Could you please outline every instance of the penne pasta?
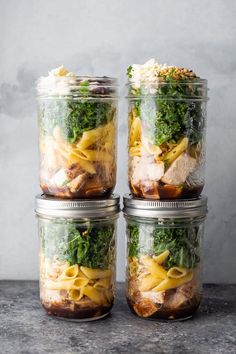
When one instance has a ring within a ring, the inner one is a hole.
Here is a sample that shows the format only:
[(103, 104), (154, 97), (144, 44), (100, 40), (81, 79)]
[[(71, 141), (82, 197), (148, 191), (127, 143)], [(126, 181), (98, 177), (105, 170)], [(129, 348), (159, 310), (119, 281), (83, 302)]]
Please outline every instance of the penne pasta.
[(148, 272), (152, 274), (153, 276), (158, 278), (165, 279), (167, 278), (167, 271), (161, 265), (157, 264), (153, 258), (149, 256), (144, 255), (141, 257), (141, 261), (145, 266)]
[(89, 279), (83, 277), (81, 278), (82, 277), (77, 277), (74, 281), (73, 285), (73, 289), (80, 289), (80, 288), (85, 286), (89, 283)]
[(79, 269), (78, 264), (74, 264), (76, 265), (73, 265), (65, 269), (64, 269), (59, 278), (61, 279), (59, 280), (67, 280), (76, 278), (78, 275)]
[(83, 290), (83, 294), (90, 298), (91, 300), (100, 305), (104, 304), (108, 303), (107, 302), (104, 292), (101, 291), (89, 285), (86, 285)]
[(105, 289), (109, 289), (109, 288), (111, 284), (111, 280), (108, 276), (107, 278), (103, 278), (98, 280), (94, 285), (94, 288), (98, 288), (98, 289), (100, 288)]
[(166, 260), (168, 257), (170, 253), (168, 250), (165, 250), (164, 252), (157, 256), (153, 256), (153, 259), (159, 264), (163, 264)]
[(173, 267), (168, 270), (167, 275), (168, 277), (176, 279), (181, 278), (187, 275), (188, 271), (188, 269), (187, 268)]
[(171, 289), (176, 288), (192, 280), (193, 274), (193, 273), (191, 270), (187, 275), (181, 278), (177, 279), (169, 278), (165, 279), (158, 285), (154, 288), (153, 287), (152, 291), (163, 291)]
[(51, 280), (47, 279), (49, 280), (45, 280), (44, 285), (46, 289), (51, 290), (71, 290), (73, 287), (74, 283), (74, 279), (70, 280), (66, 280), (56, 281)]
[(76, 302), (80, 301), (83, 296), (83, 291), (78, 290), (74, 289), (73, 289), (69, 291), (69, 299), (72, 301)]
[(94, 269), (82, 266), (80, 268), (83, 273), (85, 274), (88, 279), (100, 279), (104, 278), (109, 277), (113, 274), (112, 273), (110, 269), (104, 270), (98, 269)]
[(152, 276), (154, 275), (149, 274), (144, 277), (140, 278), (139, 279), (139, 291), (146, 291), (150, 290), (155, 287), (162, 282), (163, 279)]

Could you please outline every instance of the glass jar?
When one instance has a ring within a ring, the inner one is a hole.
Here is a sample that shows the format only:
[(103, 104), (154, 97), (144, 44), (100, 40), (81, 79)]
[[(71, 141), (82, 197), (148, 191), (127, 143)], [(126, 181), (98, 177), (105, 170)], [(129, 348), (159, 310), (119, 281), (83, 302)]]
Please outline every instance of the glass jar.
[(136, 315), (145, 318), (173, 320), (190, 318), (199, 306), (201, 295), (201, 242), (203, 235), (204, 220), (206, 215), (207, 202), (206, 197), (183, 201), (179, 200), (173, 201), (149, 201), (134, 199), (127, 195), (124, 198), (124, 212), (127, 224), (127, 273), (127, 301), (130, 308)]
[(119, 198), (116, 194), (106, 199), (84, 201), (80, 200), (68, 201), (43, 196), (36, 196), (36, 213), (38, 218), (40, 245), (40, 297), (42, 305), (48, 314), (78, 321), (83, 320), (94, 320), (108, 315), (113, 305), (115, 284), (115, 265), (116, 253), (115, 249), (116, 229), (116, 222), (119, 210)]
[(129, 169), (128, 176), (131, 193), (136, 197), (151, 199), (171, 199), (194, 198), (200, 195), (204, 186), (205, 150), (206, 109), (207, 95), (207, 81), (199, 78), (190, 78), (183, 81), (160, 78), (156, 90), (147, 89), (144, 83), (139, 89), (133, 89), (130, 83), (128, 86), (129, 90), (128, 96), (129, 106), (129, 135), (128, 139), (129, 159)]
[(52, 78), (43, 77), (38, 80), (38, 113), (40, 160), (40, 183), (42, 191), (47, 195), (63, 198), (86, 198), (108, 196), (112, 193), (116, 182), (116, 128), (117, 106), (117, 79), (106, 77), (61, 76)]

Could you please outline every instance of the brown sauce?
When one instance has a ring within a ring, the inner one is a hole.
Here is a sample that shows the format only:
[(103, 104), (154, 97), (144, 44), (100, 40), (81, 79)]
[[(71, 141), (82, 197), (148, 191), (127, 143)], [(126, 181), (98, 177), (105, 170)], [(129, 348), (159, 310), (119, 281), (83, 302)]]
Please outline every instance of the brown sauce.
[(151, 185), (145, 185), (145, 189), (144, 187), (144, 183), (141, 187), (141, 185), (138, 185), (132, 186), (130, 182), (129, 185), (131, 192), (133, 196), (138, 198), (153, 199), (157, 200), (158, 199), (184, 199), (195, 198), (199, 196), (200, 196), (204, 186), (202, 185), (193, 188), (173, 186), (172, 185), (158, 184), (158, 182), (155, 182)]
[[(155, 313), (148, 317), (141, 317), (143, 318), (152, 319), (173, 320), (182, 319), (186, 319), (192, 316), (197, 310), (200, 304), (200, 298), (196, 297), (195, 301), (191, 300), (191, 303), (187, 303), (183, 306), (177, 309), (170, 309), (168, 308), (163, 304)], [(133, 313), (137, 316), (138, 316), (134, 309), (134, 305), (136, 304), (127, 297), (127, 302), (132, 312)]]
[(100, 197), (104, 197), (108, 196), (112, 193), (114, 188), (113, 187), (109, 188), (101, 188), (87, 189), (85, 185), (85, 188), (81, 189), (77, 192), (73, 193), (67, 188), (62, 189), (58, 188), (52, 188), (49, 186), (45, 184), (41, 184), (41, 188), (44, 194), (49, 196), (53, 196), (66, 199), (69, 198), (83, 198)]
[(42, 301), (42, 306), (46, 311), (48, 315), (49, 315), (71, 319), (83, 319), (96, 318), (105, 315), (109, 313), (113, 305), (114, 304), (112, 304), (108, 306), (100, 306), (100, 305), (89, 307), (82, 307), (78, 304), (73, 304), (73, 309), (71, 308), (69, 303), (67, 304), (50, 303), (50, 304), (43, 302)]

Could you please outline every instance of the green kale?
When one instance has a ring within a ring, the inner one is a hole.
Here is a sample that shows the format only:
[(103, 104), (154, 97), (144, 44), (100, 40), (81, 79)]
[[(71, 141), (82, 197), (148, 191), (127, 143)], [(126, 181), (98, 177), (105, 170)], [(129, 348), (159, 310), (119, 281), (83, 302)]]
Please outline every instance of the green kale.
[(128, 78), (132, 78), (132, 65), (130, 65), (127, 69), (127, 74)]
[(166, 250), (170, 250), (170, 254), (165, 263), (164, 266), (168, 269), (174, 266), (190, 268), (194, 268), (200, 260), (198, 253), (199, 251), (199, 242), (198, 227), (190, 225), (186, 228), (172, 225), (172, 227), (165, 226), (151, 227), (147, 225), (141, 225), (133, 222), (129, 222), (127, 227), (129, 242), (129, 257), (138, 257), (142, 254), (156, 255), (157, 256)]
[(96, 268), (107, 269), (113, 256), (114, 244), (114, 225), (100, 226), (91, 225), (88, 227), (78, 226), (73, 223), (61, 224), (51, 223), (42, 225), (40, 230), (42, 250), (46, 257), (51, 258), (57, 257), (61, 261), (67, 261), (70, 265), (77, 264), (92, 268)]
[[(69, 99), (41, 99), (39, 105), (39, 123), (42, 134), (52, 134), (54, 127), (59, 126), (60, 127), (64, 138), (70, 143), (74, 143), (82, 136), (83, 132), (91, 130), (101, 125), (104, 125), (113, 119), (114, 113), (114, 108), (110, 102), (98, 101), (91, 99), (81, 98), (77, 100)], [(83, 92), (83, 96), (86, 96), (88, 86), (86, 84), (81, 89)]]

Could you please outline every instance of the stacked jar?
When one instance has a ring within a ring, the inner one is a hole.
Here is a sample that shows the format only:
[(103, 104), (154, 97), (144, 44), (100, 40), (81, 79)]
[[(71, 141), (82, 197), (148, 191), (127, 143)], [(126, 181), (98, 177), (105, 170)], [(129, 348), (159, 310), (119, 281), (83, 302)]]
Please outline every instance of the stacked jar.
[(44, 194), (36, 197), (36, 210), (39, 220), (40, 250), (40, 295), (42, 304), (48, 314), (75, 320), (89, 320), (103, 317), (108, 314), (112, 306), (114, 298), (115, 274), (115, 253), (116, 221), (119, 210), (119, 196), (112, 194), (116, 181), (116, 128), (117, 106), (117, 80), (109, 77), (93, 77), (77, 76), (63, 67), (51, 71), (47, 77), (41, 77), (37, 83), (38, 100), (40, 167), (40, 185)]
[(129, 154), (129, 163), (128, 176), (131, 196), (124, 196), (124, 211), (127, 222), (128, 255), (127, 274), (127, 298), (129, 306), (138, 316), (148, 318), (180, 319), (191, 316), (197, 308), (200, 302), (201, 286), (200, 276), (201, 252), (201, 239), (203, 235), (203, 225), (206, 214), (207, 202), (206, 197), (201, 195), (204, 184), (207, 81), (200, 78), (191, 70), (174, 66), (161, 65), (152, 59), (143, 65), (133, 65), (128, 68), (129, 134), (128, 142)]

